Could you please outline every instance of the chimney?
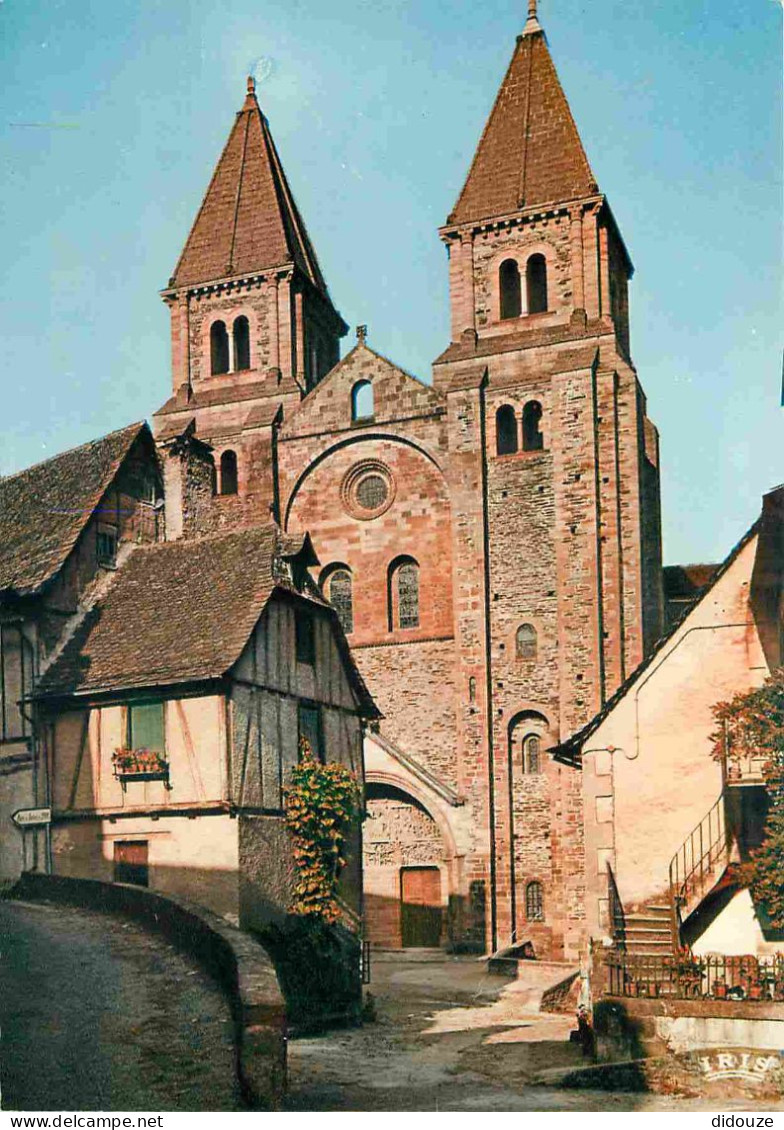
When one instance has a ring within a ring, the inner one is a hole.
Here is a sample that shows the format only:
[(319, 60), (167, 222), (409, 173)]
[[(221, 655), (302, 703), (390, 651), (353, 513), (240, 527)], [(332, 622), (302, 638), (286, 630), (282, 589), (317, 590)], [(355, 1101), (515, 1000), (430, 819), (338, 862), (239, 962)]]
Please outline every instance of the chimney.
[(195, 437), (195, 421), (193, 418), (181, 433), (161, 443), (164, 478), (165, 516), (165, 535), (167, 542), (210, 532), (216, 528), (216, 516), (213, 504), (215, 471), (211, 445)]

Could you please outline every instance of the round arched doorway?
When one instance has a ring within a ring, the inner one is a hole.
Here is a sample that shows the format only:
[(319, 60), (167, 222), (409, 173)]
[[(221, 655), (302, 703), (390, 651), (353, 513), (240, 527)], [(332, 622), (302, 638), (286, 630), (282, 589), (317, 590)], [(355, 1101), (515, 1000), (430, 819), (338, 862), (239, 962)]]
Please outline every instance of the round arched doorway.
[(363, 873), (366, 929), (372, 943), (381, 947), (396, 948), (439, 947), (446, 936), (445, 906), (446, 900), (446, 856), (443, 838), (434, 819), (421, 803), (403, 790), (389, 784), (367, 782), (367, 817), (363, 827)]

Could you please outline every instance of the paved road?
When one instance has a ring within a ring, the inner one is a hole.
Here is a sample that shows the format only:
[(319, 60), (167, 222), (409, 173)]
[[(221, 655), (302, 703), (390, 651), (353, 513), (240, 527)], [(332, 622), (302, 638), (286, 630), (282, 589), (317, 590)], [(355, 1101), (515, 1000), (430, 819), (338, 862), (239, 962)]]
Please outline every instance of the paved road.
[(385, 955), (374, 959), (371, 989), (377, 1001), (378, 1022), (357, 1029), (331, 1032), (319, 1038), (296, 1039), (289, 1042), (290, 1109), (305, 1111), (628, 1111), (781, 1110), (784, 1104), (738, 1098), (572, 1090), (534, 1085), (533, 1080), (544, 1068), (584, 1064), (578, 1047), (567, 1042), (572, 1018), (538, 1013), (532, 1008), (533, 994), (522, 985), (486, 975), (482, 963), (464, 959), (417, 960), (415, 955)]
[(224, 996), (199, 967), (161, 938), (115, 916), (47, 905), (0, 902), (0, 1100), (3, 1110), (138, 1111), (243, 1110), (234, 1075), (231, 1017)]

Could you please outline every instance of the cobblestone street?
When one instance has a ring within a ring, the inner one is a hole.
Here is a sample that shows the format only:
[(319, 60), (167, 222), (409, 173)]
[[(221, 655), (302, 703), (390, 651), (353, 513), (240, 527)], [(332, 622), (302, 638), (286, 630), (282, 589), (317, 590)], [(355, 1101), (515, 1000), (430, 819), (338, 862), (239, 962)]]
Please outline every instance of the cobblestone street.
[(231, 1016), (223, 995), (206, 974), (164, 939), (120, 918), (57, 906), (0, 901), (0, 1085), (3, 1110), (174, 1111), (244, 1109), (234, 1078)]

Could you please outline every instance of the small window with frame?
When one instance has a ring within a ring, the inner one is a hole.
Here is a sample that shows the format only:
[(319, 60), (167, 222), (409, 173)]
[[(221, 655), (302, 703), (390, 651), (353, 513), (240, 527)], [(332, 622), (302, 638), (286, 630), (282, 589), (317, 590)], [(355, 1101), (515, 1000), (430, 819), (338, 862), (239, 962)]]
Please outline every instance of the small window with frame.
[(300, 755), (302, 750), (303, 740), (307, 743), (314, 758), (323, 764), (325, 760), (323, 740), (323, 733), (321, 709), (318, 704), (301, 701), (298, 705), (298, 731)]
[(165, 736), (164, 705), (163, 701), (128, 704), (126, 729), (127, 735), (127, 745), (130, 750), (145, 750), (165, 755)]
[(116, 567), (118, 538), (117, 527), (102, 523), (98, 525), (96, 539), (96, 546), (98, 563), (103, 566)]
[(296, 609), (295, 616), (296, 653), (297, 662), (311, 666), (315, 666), (316, 653), (315, 638), (315, 626), (314, 617), (306, 610)]

